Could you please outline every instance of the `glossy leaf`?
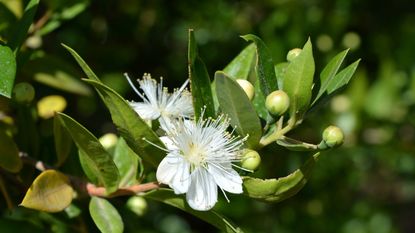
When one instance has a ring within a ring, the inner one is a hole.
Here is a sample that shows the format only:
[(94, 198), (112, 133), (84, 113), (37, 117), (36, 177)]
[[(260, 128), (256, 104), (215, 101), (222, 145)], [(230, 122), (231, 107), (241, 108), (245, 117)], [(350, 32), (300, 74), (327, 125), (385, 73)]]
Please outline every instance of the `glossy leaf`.
[(139, 160), (140, 159), (136, 153), (129, 148), (127, 144), (123, 138), (119, 138), (114, 152), (113, 159), (120, 173), (120, 180), (119, 187), (124, 187), (132, 185), (137, 183), (137, 175)]
[(23, 16), (15, 27), (15, 30), (10, 41), (10, 47), (13, 51), (15, 55), (23, 43), (27, 35), (27, 33), (33, 21), (39, 2), (39, 0), (30, 0), (26, 6)]
[(70, 52), (90, 80), (84, 80), (94, 86), (110, 112), (113, 121), (121, 135), (136, 154), (143, 157), (142, 158), (156, 168), (164, 156), (164, 152), (153, 145), (149, 144), (148, 141), (164, 149), (164, 144), (160, 141), (158, 137), (151, 129), (120, 95), (110, 88), (104, 85), (85, 62), (74, 50), (67, 46), (62, 44), (62, 46)]
[(57, 167), (61, 166), (66, 160), (70, 152), (72, 146), (72, 142), (70, 140), (70, 136), (67, 131), (63, 128), (57, 117), (55, 117), (54, 120), (53, 124), (54, 130), (53, 128), (54, 133), (55, 151), (56, 151), (57, 161), (55, 165)]
[(342, 87), (348, 83), (352, 77), (360, 61), (360, 59), (359, 59), (353, 63), (342, 70), (338, 73), (328, 85), (327, 89), (327, 93), (330, 94)]
[(283, 82), (283, 90), (287, 93), (290, 98), (290, 107), (289, 112), (291, 117), (297, 120), (302, 117), (309, 105), (311, 99), (313, 79), (315, 68), (314, 60), (312, 50), (312, 45), (310, 39), (308, 39), (301, 52), (297, 57), (292, 60), (286, 69), (285, 76)]
[(314, 151), (318, 150), (318, 146), (316, 145), (307, 143), (290, 138), (283, 136), (281, 138), (276, 141), (278, 145), (280, 145), (284, 147), (289, 150), (294, 151)]
[(20, 205), (25, 207), (37, 210), (49, 212), (58, 212), (63, 210), (71, 204), (74, 193), (73, 189), (71, 186), (68, 177), (61, 173), (57, 171), (53, 170), (46, 170), (39, 175), (34, 181), (26, 193), (25, 197)]
[(347, 54), (349, 50), (349, 49), (343, 51), (338, 54), (332, 59), (329, 62), (325, 67), (320, 74), (320, 88), (318, 93), (312, 104), (312, 105), (326, 92), (329, 85), (330, 84), (337, 73)]
[(252, 103), (259, 117), (263, 119), (263, 120), (267, 120), (270, 116), (271, 117), (267, 110), (265, 106), (265, 98), (260, 88), (259, 80), (258, 79), (255, 83), (254, 88), (255, 86), (255, 93)]
[(236, 130), (240, 136), (244, 137), (249, 135), (246, 143), (248, 144), (249, 148), (255, 148), (257, 145), (262, 135), (262, 130), (260, 121), (250, 101), (245, 93), (238, 83), (224, 74), (225, 73), (219, 71), (215, 73), (216, 90), (221, 110), (224, 113), (230, 117), (230, 122), (233, 127), (236, 127)]
[(0, 95), (10, 98), (11, 96), (12, 91), (16, 73), (16, 62), (15, 57), (12, 50), (8, 47), (0, 44), (0, 71), (1, 69), (0, 76)]
[(191, 81), (191, 91), (193, 99), (193, 103), (195, 114), (196, 119), (200, 118), (203, 111), (204, 111), (203, 118), (215, 117), (215, 111), (211, 88), (210, 83), (210, 79), (205, 65), (201, 58), (199, 57), (193, 29), (189, 29), (188, 48), (188, 63), (189, 77)]
[(241, 37), (247, 41), (251, 41), (255, 43), (256, 47), (256, 64), (255, 68), (256, 68), (257, 77), (259, 80), (261, 90), (264, 96), (268, 95), (273, 91), (278, 90), (278, 82), (276, 78), (272, 57), (266, 46), (262, 40), (258, 37), (252, 34), (248, 34)]
[(274, 66), (275, 72), (278, 82), (278, 86), (280, 90), (283, 89), (284, 89), (283, 86), (285, 74), (287, 68), (289, 64), (288, 62), (284, 62), (277, 64)]
[(92, 197), (89, 204), (89, 208), (90, 214), (94, 222), (98, 228), (102, 233), (122, 233), (124, 229), (124, 225), (121, 217), (117, 210), (110, 202), (105, 199), (97, 197)]
[(289, 175), (288, 176), (276, 179), (262, 179), (250, 177), (246, 177), (243, 179), (244, 193), (250, 197), (253, 198), (269, 202), (279, 202), (291, 197), (300, 191), (304, 186), (308, 180), (311, 174), (313, 168), (319, 157), (319, 153), (316, 153), (302, 165), (300, 169), (298, 169)]
[(111, 193), (117, 190), (119, 181), (119, 173), (117, 168), (108, 152), (104, 149), (96, 137), (85, 128), (73, 119), (66, 115), (62, 113), (58, 113), (57, 116), (61, 123), (69, 133), (80, 151), (81, 151), (80, 156), (86, 156), (85, 160), (93, 172), (97, 179), (99, 185), (103, 185), (106, 189), (107, 193)]
[(146, 198), (162, 202), (171, 206), (178, 208), (195, 216), (207, 222), (216, 227), (222, 231), (228, 233), (242, 233), (243, 231), (238, 227), (233, 224), (228, 220), (215, 211), (214, 210), (206, 211), (196, 211), (189, 207), (186, 203), (185, 196), (181, 195), (176, 195), (172, 190), (168, 189), (157, 189), (159, 190), (154, 190), (147, 193), (143, 196)]
[(113, 121), (121, 135), (134, 152), (156, 168), (165, 155), (164, 151), (156, 147), (155, 145), (164, 149), (164, 145), (160, 140), (153, 130), (149, 127), (129, 105), (124, 99), (113, 90), (101, 83), (89, 80), (84, 80), (96, 88), (101, 95), (101, 97), (109, 110)]
[(255, 44), (250, 44), (241, 51), (223, 70), (224, 73), (228, 76), (234, 79), (248, 79), (252, 66), (255, 56), (256, 48)]
[(12, 138), (7, 135), (3, 130), (0, 130), (0, 167), (1, 167), (8, 171), (13, 172), (18, 172), (21, 170), (22, 166), (22, 162), (19, 156), (19, 152), (17, 147), (15, 143)]

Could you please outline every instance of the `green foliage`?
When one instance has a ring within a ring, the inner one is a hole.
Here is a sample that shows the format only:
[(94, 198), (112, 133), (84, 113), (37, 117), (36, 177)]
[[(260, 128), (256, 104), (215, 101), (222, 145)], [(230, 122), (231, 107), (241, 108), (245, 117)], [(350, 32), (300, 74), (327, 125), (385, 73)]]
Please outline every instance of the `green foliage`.
[(104, 199), (97, 197), (92, 197), (89, 204), (89, 209), (91, 216), (99, 230), (103, 233), (123, 233), (124, 227), (121, 217), (118, 212), (116, 208), (108, 201)]
[(1, 45), (0, 46), (0, 71), (1, 69), (0, 78), (0, 94), (9, 98), (11, 97), (15, 76), (16, 70), (16, 63), (14, 55), (12, 51), (9, 47)]
[(6, 134), (7, 133), (1, 130), (0, 131), (0, 166), (8, 171), (13, 172), (18, 172), (21, 170), (22, 166), (22, 162), (20, 158), (19, 157), (19, 152), (17, 147), (15, 143), (10, 136)]

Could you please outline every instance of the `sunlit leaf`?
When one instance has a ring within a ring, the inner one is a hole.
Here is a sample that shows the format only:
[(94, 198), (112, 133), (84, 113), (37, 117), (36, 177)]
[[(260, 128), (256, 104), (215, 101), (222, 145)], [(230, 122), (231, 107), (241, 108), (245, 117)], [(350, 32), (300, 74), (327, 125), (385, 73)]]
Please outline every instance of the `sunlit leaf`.
[(97, 197), (92, 197), (89, 204), (89, 208), (90, 214), (94, 222), (98, 228), (102, 233), (122, 233), (124, 229), (124, 225), (122, 219), (117, 210), (110, 202), (105, 199)]
[(162, 202), (171, 206), (173, 206), (191, 214), (207, 222), (216, 227), (222, 231), (228, 233), (244, 233), (240, 228), (236, 226), (227, 219), (215, 211), (214, 210), (206, 211), (196, 211), (189, 207), (186, 203), (185, 197), (182, 195), (176, 195), (172, 190), (168, 189), (157, 189), (159, 190), (154, 190), (147, 193), (143, 197)]
[(15, 143), (4, 131), (0, 129), (0, 166), (6, 170), (12, 172), (17, 172), (21, 170), (22, 166), (22, 162), (20, 158), (19, 157), (19, 152), (17, 147)]
[(120, 173), (120, 180), (119, 187), (124, 187), (132, 185), (137, 183), (137, 179), (138, 165), (140, 161), (138, 155), (133, 152), (128, 146), (124, 139), (120, 138), (117, 143), (114, 152), (113, 159)]
[(57, 116), (61, 123), (69, 133), (80, 151), (81, 151), (80, 156), (86, 156), (85, 160), (93, 175), (97, 177), (98, 184), (101, 185), (102, 184), (106, 189), (107, 193), (111, 193), (117, 190), (120, 178), (118, 170), (111, 157), (105, 149), (101, 145), (96, 137), (85, 128), (73, 119), (66, 115), (62, 113), (58, 113)]
[(236, 127), (236, 131), (243, 137), (248, 136), (247, 143), (250, 148), (255, 148), (257, 145), (262, 135), (262, 129), (260, 121), (250, 101), (244, 91), (237, 82), (227, 76), (222, 72), (217, 71), (215, 75), (216, 89), (217, 94), (220, 106), (222, 112), (229, 116), (231, 121), (230, 121), (232, 126)]
[(353, 63), (342, 70), (338, 73), (328, 85), (327, 89), (327, 93), (330, 94), (342, 87), (348, 83), (352, 77), (360, 61), (360, 59), (359, 59)]
[(313, 79), (315, 68), (314, 60), (312, 50), (312, 44), (309, 38), (302, 50), (300, 54), (292, 60), (286, 69), (284, 78), (283, 83), (283, 90), (287, 93), (290, 98), (290, 107), (289, 111), (291, 118), (299, 120), (307, 110), (309, 105), (312, 93), (312, 89)]
[(69, 180), (65, 175), (57, 171), (53, 170), (48, 170), (43, 172), (36, 178), (27, 192), (21, 204), (20, 205), (25, 207), (42, 211), (51, 212), (58, 212), (63, 210), (68, 207), (72, 200), (74, 193)]
[(224, 73), (230, 77), (236, 79), (247, 79), (249, 75), (255, 56), (256, 48), (255, 44), (250, 44), (241, 51), (223, 70)]
[(43, 118), (46, 119), (50, 118), (54, 116), (55, 112), (63, 112), (67, 105), (67, 103), (64, 97), (57, 95), (52, 95), (44, 97), (38, 101), (37, 106), (38, 111), (38, 115)]
[(0, 44), (0, 95), (6, 96), (6, 97), (10, 98), (11, 96), (12, 91), (15, 78), (16, 70), (16, 62), (15, 57), (12, 50), (8, 47)]
[(319, 153), (316, 153), (302, 165), (300, 169), (298, 169), (289, 175), (288, 176), (276, 179), (262, 179), (250, 177), (246, 177), (243, 179), (244, 193), (250, 197), (253, 198), (269, 202), (279, 202), (291, 197), (300, 191), (304, 186), (308, 180), (311, 174), (313, 168), (319, 157)]
[(255, 70), (256, 68), (257, 77), (259, 80), (260, 88), (264, 96), (268, 95), (273, 91), (278, 90), (278, 82), (275, 73), (273, 60), (271, 55), (267, 47), (262, 40), (258, 37), (251, 34), (242, 36), (242, 38), (248, 41), (253, 41), (256, 46), (256, 63)]
[(188, 48), (188, 63), (189, 77), (191, 81), (191, 91), (193, 99), (193, 104), (195, 112), (196, 120), (201, 116), (202, 112), (204, 112), (203, 118), (215, 117), (215, 111), (211, 88), (210, 83), (210, 79), (205, 65), (201, 58), (199, 57), (193, 29), (189, 29)]
[(27, 35), (27, 33), (33, 21), (39, 2), (39, 0), (30, 0), (26, 6), (24, 13), (22, 17), (15, 28), (14, 32), (11, 39), (9, 40), (10, 42), (10, 47), (13, 51), (15, 55), (24, 41)]

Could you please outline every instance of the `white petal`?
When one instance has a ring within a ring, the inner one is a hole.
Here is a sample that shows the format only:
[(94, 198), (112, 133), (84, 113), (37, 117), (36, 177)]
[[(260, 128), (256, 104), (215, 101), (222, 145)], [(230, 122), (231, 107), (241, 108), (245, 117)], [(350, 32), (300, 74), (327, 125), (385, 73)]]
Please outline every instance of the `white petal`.
[(177, 169), (180, 165), (181, 161), (181, 158), (175, 155), (170, 153), (161, 161), (157, 169), (156, 176), (158, 182), (166, 184), (170, 184), (172, 180), (176, 173)]
[(142, 118), (145, 120), (154, 120), (158, 118), (159, 118), (160, 114), (159, 110), (150, 104), (149, 103), (137, 102), (129, 102), (130, 105), (140, 116)]
[(192, 174), (190, 187), (186, 195), (187, 201), (190, 207), (196, 210), (202, 211), (206, 211), (210, 209), (214, 206), (217, 201), (217, 186), (214, 180), (204, 168), (197, 168)]
[(178, 148), (172, 140), (167, 136), (163, 136), (159, 138), (164, 144), (167, 148), (169, 150), (177, 150)]
[(242, 185), (242, 180), (240, 176), (232, 167), (230, 163), (228, 164), (220, 163), (222, 164), (216, 163), (210, 163), (208, 169), (208, 171), (213, 178), (217, 185), (224, 190), (231, 193), (239, 194), (243, 192)]
[(175, 194), (182, 194), (187, 192), (189, 188), (191, 180), (190, 177), (190, 164), (186, 161), (183, 158), (182, 161), (177, 168), (176, 174), (173, 178), (171, 184), (170, 182), (170, 187), (174, 190)]

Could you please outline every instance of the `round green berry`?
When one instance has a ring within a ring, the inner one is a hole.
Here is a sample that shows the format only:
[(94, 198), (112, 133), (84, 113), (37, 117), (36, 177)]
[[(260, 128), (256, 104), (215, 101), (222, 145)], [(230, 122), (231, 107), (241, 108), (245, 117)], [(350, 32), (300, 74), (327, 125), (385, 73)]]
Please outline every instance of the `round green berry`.
[(261, 162), (261, 158), (257, 151), (249, 149), (246, 149), (243, 156), (241, 160), (241, 167), (245, 169), (253, 171), (257, 169), (259, 166)]
[(35, 96), (35, 91), (32, 85), (26, 82), (23, 82), (16, 84), (13, 90), (13, 98), (16, 102), (24, 104), (30, 103), (34, 98)]
[(253, 98), (255, 93), (255, 89), (253, 85), (248, 81), (243, 79), (236, 79), (237, 83), (239, 84), (246, 94), (248, 96), (249, 100), (253, 100), (251, 99)]
[(323, 132), (323, 140), (326, 145), (331, 148), (339, 146), (344, 142), (344, 136), (343, 132), (339, 127), (335, 126), (328, 126)]
[(265, 106), (266, 108), (272, 115), (279, 116), (283, 114), (288, 110), (290, 103), (289, 97), (288, 96), (285, 92), (281, 90), (278, 90), (271, 93), (266, 97)]

